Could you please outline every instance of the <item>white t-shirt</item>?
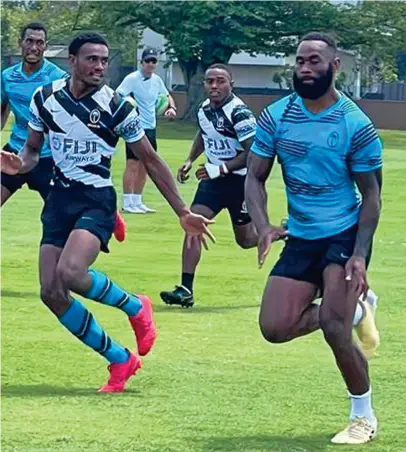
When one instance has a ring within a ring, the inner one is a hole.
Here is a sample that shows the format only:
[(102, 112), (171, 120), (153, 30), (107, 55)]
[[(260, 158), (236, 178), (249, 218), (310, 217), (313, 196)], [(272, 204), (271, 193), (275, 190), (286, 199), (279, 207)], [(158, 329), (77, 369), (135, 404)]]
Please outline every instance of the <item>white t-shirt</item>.
[(169, 93), (161, 77), (153, 73), (151, 77), (147, 78), (138, 70), (126, 76), (116, 91), (123, 96), (133, 95), (139, 110), (141, 125), (144, 129), (152, 129), (156, 128), (156, 103), (160, 95), (168, 95)]

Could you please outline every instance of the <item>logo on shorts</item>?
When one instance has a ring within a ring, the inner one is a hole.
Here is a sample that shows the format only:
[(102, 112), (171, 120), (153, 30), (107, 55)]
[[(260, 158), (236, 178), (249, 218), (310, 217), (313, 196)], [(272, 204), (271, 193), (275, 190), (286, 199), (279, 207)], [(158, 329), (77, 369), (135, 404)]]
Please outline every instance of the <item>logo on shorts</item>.
[(90, 127), (92, 123), (94, 127), (101, 127), (97, 125), (101, 117), (101, 114), (99, 110), (97, 109), (95, 109), (91, 111), (89, 117), (91, 124), (89, 124)]
[(243, 201), (241, 209), (241, 213), (244, 214), (248, 214), (248, 210), (247, 206), (246, 201)]
[(348, 256), (343, 253), (341, 253), (340, 256), (342, 259), (349, 259), (349, 256)]
[(338, 133), (334, 131), (335, 132), (330, 133), (329, 137), (328, 135), (327, 143), (330, 148), (336, 148), (339, 142), (339, 135)]

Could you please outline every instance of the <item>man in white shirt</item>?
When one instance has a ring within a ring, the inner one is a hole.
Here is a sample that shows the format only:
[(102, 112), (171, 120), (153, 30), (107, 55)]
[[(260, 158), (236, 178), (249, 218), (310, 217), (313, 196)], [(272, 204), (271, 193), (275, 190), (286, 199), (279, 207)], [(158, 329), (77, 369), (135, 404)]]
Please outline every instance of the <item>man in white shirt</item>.
[[(130, 96), (134, 98), (139, 112), (141, 125), (144, 130), (153, 148), (157, 151), (156, 132), (156, 105), (160, 96), (168, 96), (168, 107), (163, 116), (169, 118), (176, 118), (176, 108), (174, 100), (170, 95), (161, 77), (154, 73), (158, 60), (158, 54), (156, 50), (152, 48), (145, 48), (142, 54), (141, 69), (127, 75), (117, 89), (117, 92), (124, 96)], [(142, 214), (155, 212), (156, 211), (144, 205), (142, 199), (142, 194), (147, 178), (147, 173), (143, 165), (126, 146), (126, 168), (123, 175), (123, 211), (129, 213), (135, 213)]]

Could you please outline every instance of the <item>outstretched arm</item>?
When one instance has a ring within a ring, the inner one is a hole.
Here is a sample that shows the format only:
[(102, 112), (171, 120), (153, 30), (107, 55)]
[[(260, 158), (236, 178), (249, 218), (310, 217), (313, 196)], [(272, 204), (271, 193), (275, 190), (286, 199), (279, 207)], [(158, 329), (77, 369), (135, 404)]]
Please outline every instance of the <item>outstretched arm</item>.
[(39, 132), (34, 130), (29, 127), (29, 132), (28, 137), (24, 145), (23, 151), (20, 156), (22, 160), (22, 165), (19, 173), (26, 173), (32, 170), (38, 163), (41, 149), (43, 145), (44, 141), (44, 136), (43, 132)]

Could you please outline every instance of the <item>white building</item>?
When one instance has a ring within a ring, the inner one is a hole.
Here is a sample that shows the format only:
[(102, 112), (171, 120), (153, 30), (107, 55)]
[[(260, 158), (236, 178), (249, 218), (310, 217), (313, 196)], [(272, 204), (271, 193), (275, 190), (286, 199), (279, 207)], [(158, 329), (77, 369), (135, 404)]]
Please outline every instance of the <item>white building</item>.
[[(262, 54), (258, 54), (254, 57), (244, 52), (237, 54), (233, 54), (228, 64), (232, 72), (236, 88), (254, 89), (280, 89), (279, 84), (273, 81), (274, 75), (283, 71), (286, 65), (293, 65), (295, 60), (294, 55), (276, 57)], [(165, 53), (162, 53), (159, 58), (160, 62), (156, 71), (164, 80), (169, 89), (174, 89), (179, 88), (185, 85), (183, 75), (178, 62), (169, 63)], [(356, 77), (356, 58), (353, 53), (346, 51), (340, 50), (339, 54), (342, 64), (342, 71), (346, 73), (346, 85), (351, 86), (355, 83)], [(165, 40), (163, 36), (149, 29), (145, 29), (141, 41), (142, 48), (137, 51), (138, 62), (140, 61), (143, 47), (148, 46), (164, 51)]]

